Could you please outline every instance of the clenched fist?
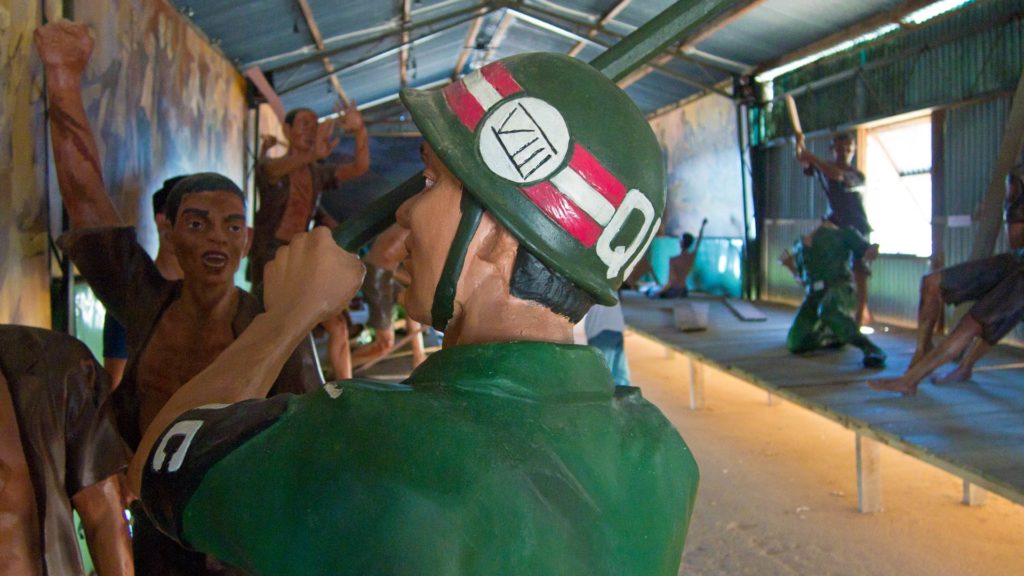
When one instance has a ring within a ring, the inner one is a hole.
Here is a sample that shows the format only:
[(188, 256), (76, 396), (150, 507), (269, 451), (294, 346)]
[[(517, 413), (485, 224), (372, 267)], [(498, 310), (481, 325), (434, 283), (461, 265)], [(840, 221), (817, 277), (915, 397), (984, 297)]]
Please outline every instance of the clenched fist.
[(58, 20), (35, 29), (34, 40), (37, 52), (47, 69), (58, 69), (80, 75), (85, 68), (91, 54), (94, 43), (87, 26), (83, 24), (66, 20)]
[(359, 258), (336, 245), (328, 228), (318, 227), (310, 232), (296, 235), (290, 244), (278, 250), (273, 260), (267, 264), (264, 277), (264, 298), (267, 311), (274, 313), (282, 312), (294, 316), (294, 321), (306, 323), (312, 326), (340, 314), (360, 287), (366, 270)]

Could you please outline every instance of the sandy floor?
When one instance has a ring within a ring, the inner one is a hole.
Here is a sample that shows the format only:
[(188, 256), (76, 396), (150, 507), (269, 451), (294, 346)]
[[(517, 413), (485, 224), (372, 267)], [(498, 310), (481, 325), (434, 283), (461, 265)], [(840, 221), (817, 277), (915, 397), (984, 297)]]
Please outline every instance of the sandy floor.
[(990, 494), (982, 508), (961, 505), (962, 481), (940, 470), (883, 447), (881, 458), (883, 513), (868, 515), (858, 514), (853, 433), (821, 417), (778, 399), (770, 406), (765, 392), (717, 371), (706, 371), (706, 410), (696, 412), (688, 410), (688, 363), (681, 357), (667, 358), (663, 347), (633, 334), (625, 339), (634, 383), (677, 427), (697, 457), (703, 475), (680, 574), (692, 575), (809, 575), (987, 576), (1024, 574), (1024, 508)]

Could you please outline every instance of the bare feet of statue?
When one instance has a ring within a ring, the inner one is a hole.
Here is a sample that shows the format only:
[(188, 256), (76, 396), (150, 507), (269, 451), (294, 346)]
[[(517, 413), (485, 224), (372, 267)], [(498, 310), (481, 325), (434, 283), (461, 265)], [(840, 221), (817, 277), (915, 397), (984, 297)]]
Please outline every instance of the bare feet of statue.
[(971, 368), (958, 365), (958, 366), (944, 375), (933, 377), (931, 381), (935, 384), (940, 385), (967, 381), (971, 379), (973, 372)]
[(884, 391), (898, 392), (906, 396), (912, 396), (916, 394), (917, 384), (908, 381), (903, 378), (888, 378), (868, 381), (869, 387), (875, 390)]

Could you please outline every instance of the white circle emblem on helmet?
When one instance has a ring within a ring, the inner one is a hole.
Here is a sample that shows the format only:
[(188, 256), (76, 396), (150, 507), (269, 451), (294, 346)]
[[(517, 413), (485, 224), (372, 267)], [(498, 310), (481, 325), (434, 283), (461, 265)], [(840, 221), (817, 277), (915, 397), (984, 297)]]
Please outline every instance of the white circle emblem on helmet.
[(504, 102), (486, 118), (479, 129), (479, 151), (485, 163), (495, 174), (518, 184), (546, 180), (560, 168), (569, 151), (570, 137), (567, 125), (559, 112), (545, 101), (531, 97), (521, 97)]

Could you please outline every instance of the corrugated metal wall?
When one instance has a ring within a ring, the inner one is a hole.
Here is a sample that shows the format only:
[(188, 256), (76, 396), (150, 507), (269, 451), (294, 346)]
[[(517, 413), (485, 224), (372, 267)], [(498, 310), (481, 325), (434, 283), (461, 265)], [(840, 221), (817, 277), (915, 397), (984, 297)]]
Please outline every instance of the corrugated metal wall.
[[(1009, 97), (1003, 97), (951, 109), (947, 112), (943, 136), (945, 143), (945, 215), (954, 216), (954, 226), (947, 226), (944, 247), (947, 265), (957, 264), (969, 258), (977, 226), (957, 226), (957, 216), (969, 216), (977, 210), (988, 185), (1005, 127), (1009, 104)], [(997, 250), (1005, 250), (1005, 232), (1001, 237)]]
[[(762, 244), (762, 269), (764, 273), (764, 280), (761, 292), (764, 299), (798, 303), (802, 299), (803, 291), (790, 274), (777, 260), (782, 251), (790, 248), (797, 239), (814, 228), (827, 209), (827, 202), (822, 194), (814, 188), (813, 179), (806, 177), (795, 157), (795, 150), (791, 141), (782, 145), (770, 147), (763, 151), (766, 155), (763, 179), (768, 193), (765, 197)], [(811, 138), (807, 140), (807, 147), (815, 154), (827, 154), (828, 138)]]
[[(979, 227), (975, 224), (965, 225), (970, 215), (977, 211), (992, 176), (992, 171), (1006, 124), (1010, 103), (1010, 97), (1000, 97), (951, 109), (947, 112), (944, 130), (946, 175), (946, 214), (953, 218), (946, 228), (944, 238), (945, 262), (947, 266), (964, 262), (970, 258), (972, 243)], [(1003, 227), (996, 246), (996, 254), (1008, 249), (1006, 234)], [(1024, 343), (1024, 327), (1018, 326), (1010, 337), (1019, 343)], [(952, 321), (952, 311), (947, 309), (947, 325)]]

